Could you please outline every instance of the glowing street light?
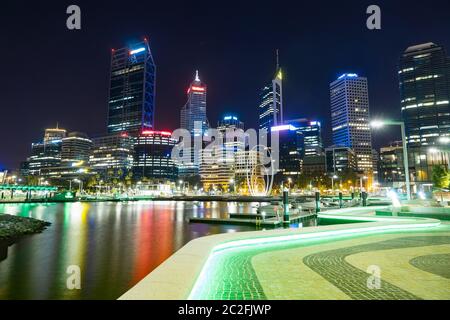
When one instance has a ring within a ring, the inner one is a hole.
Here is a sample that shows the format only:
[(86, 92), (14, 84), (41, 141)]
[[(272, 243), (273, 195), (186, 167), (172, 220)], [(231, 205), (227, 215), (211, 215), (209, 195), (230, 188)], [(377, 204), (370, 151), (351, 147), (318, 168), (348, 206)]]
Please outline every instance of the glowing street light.
[(362, 193), (363, 187), (363, 180), (367, 180), (369, 178), (366, 176), (361, 176), (360, 179), (360, 189)]
[(229, 191), (232, 192), (231, 187), (233, 187), (233, 193), (234, 191), (234, 186), (235, 180), (232, 178), (230, 178), (229, 181), (230, 186), (229, 187)]
[(287, 179), (288, 183), (288, 187), (289, 191), (290, 191), (292, 180), (293, 179), (289, 178)]
[(401, 129), (402, 140), (403, 152), (403, 161), (404, 167), (406, 188), (407, 196), (407, 200), (411, 200), (410, 180), (409, 171), (408, 155), (405, 129), (405, 125), (403, 121), (387, 120), (375, 120), (371, 122), (371, 126), (376, 129), (378, 129), (386, 125), (399, 125)]
[[(73, 181), (79, 184), (79, 191), (81, 195), (82, 189), (82, 181), (79, 179), (74, 179)], [(71, 190), (71, 185), (70, 188)]]
[(336, 175), (334, 175), (331, 177), (332, 181), (332, 191), (334, 191), (334, 179), (338, 179), (338, 176)]
[(446, 137), (441, 137), (437, 140), (442, 144), (450, 144), (450, 137), (444, 136)]
[(428, 151), (428, 153), (435, 154), (439, 153), (440, 151), (439, 149), (435, 148), (431, 147), (433, 148), (429, 148)]

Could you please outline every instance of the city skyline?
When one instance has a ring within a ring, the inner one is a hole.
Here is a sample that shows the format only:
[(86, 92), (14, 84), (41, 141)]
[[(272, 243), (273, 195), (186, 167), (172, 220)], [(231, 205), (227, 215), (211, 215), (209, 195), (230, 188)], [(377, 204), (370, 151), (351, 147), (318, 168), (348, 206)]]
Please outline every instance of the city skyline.
[(129, 0), (125, 3), (113, 1), (7, 2), (2, 6), (0, 24), (2, 73), (0, 84), (0, 301), (117, 300), (123, 308), (127, 300), (174, 301), (162, 310), (171, 318), (277, 317), (280, 309), (274, 301), (354, 301), (450, 300), (450, 64), (450, 0), (430, 0), (425, 4), (406, 0), (369, 2), (364, 0), (296, 2), (280, 0), (162, 2)]
[[(431, 32), (439, 29), (440, 22), (419, 34), (407, 36), (390, 49), (380, 48), (371, 53), (367, 51), (380, 43), (384, 30), (374, 34), (364, 28), (364, 15), (357, 16), (356, 11), (363, 11), (363, 4), (349, 10), (356, 15), (353, 25), (360, 25), (348, 42), (372, 41), (365, 50), (354, 46), (352, 57), (344, 57), (349, 51), (341, 51), (344, 45), (338, 45), (336, 51), (327, 54), (329, 61), (312, 73), (311, 68), (292, 56), (304, 51), (299, 47), (310, 48), (316, 43), (318, 50), (325, 45), (311, 40), (310, 35), (288, 32), (281, 37), (297, 39), (291, 43), (282, 38), (272, 46), (260, 47), (255, 38), (254, 49), (227, 57), (232, 61), (241, 60), (241, 64), (228, 72), (218, 72), (214, 64), (227, 62), (223, 53), (214, 52), (219, 42), (211, 40), (212, 34), (202, 34), (199, 38), (206, 39), (209, 59), (203, 60), (206, 54), (200, 50), (199, 58), (189, 54), (180, 62), (168, 67), (167, 60), (161, 52), (173, 52), (174, 46), (178, 46), (169, 35), (166, 40), (160, 27), (149, 28), (141, 26), (140, 31), (130, 19), (131, 30), (125, 30), (100, 38), (102, 44), (84, 51), (96, 57), (101, 57), (102, 65), (110, 59), (109, 50), (132, 38), (150, 33), (149, 40), (158, 70), (157, 98), (155, 116), (155, 127), (160, 130), (177, 128), (177, 119), (171, 119), (170, 114), (176, 112), (185, 101), (185, 83), (192, 75), (193, 70), (200, 69), (209, 89), (208, 118), (214, 123), (223, 113), (235, 113), (250, 127), (257, 127), (257, 110), (259, 90), (273, 71), (275, 50), (280, 48), (281, 64), (284, 71), (284, 102), (285, 118), (311, 117), (322, 121), (324, 128), (325, 145), (330, 145), (329, 97), (326, 85), (343, 72), (356, 72), (368, 78), (372, 115), (400, 118), (400, 113), (397, 70), (399, 56), (408, 46), (432, 41), (448, 49), (450, 45), (441, 32)], [(96, 62), (94, 69), (84, 68), (82, 77), (74, 70), (80, 62), (71, 55), (81, 53), (72, 47), (73, 53), (58, 58), (61, 63), (67, 64), (68, 74), (56, 79), (50, 77), (31, 87), (31, 91), (35, 93), (32, 100), (17, 95), (17, 82), (22, 70), (9, 82), (3, 85), (6, 89), (5, 102), (13, 107), (5, 109), (4, 114), (10, 121), (2, 126), (1, 133), (14, 132), (17, 139), (1, 143), (0, 165), (11, 168), (17, 168), (19, 163), (28, 153), (31, 145), (46, 127), (53, 126), (57, 122), (66, 130), (87, 132), (89, 136), (103, 135), (107, 110), (107, 95), (108, 71), (100, 71)], [(93, 40), (90, 30), (88, 17), (86, 29), (69, 41), (73, 44)], [(34, 105), (42, 113), (31, 111), (30, 117), (22, 117), (22, 123), (16, 121), (18, 109), (28, 105)], [(398, 137), (397, 131), (385, 137), (378, 134), (374, 145), (377, 149)], [(388, 6), (391, 10), (385, 14), (385, 28), (393, 28), (390, 15), (400, 9), (395, 6)], [(64, 85), (68, 85), (48, 97), (43, 88)], [(242, 44), (243, 37), (221, 42), (222, 46)], [(176, 83), (167, 85), (169, 75), (177, 78)], [(299, 58), (307, 60), (314, 56), (303, 53)], [(386, 51), (392, 52), (381, 59), (375, 57)], [(256, 60), (253, 64), (248, 63), (250, 52)], [(315, 67), (323, 56), (312, 58)], [(18, 52), (20, 46), (16, 43), (10, 52)], [(377, 64), (387, 59), (381, 71)], [(82, 121), (80, 116), (85, 118), (89, 110), (89, 121)], [(218, 33), (225, 36), (229, 33), (221, 29)], [(60, 51), (67, 52), (66, 43)], [(90, 88), (91, 81), (96, 81), (94, 87)], [(47, 70), (51, 75), (57, 70)], [(8, 155), (2, 150), (12, 150)], [(253, 81), (247, 81), (249, 76), (253, 77)], [(258, 73), (247, 72), (259, 69)], [(395, 37), (398, 33), (391, 29)], [(36, 77), (32, 72), (30, 78)], [(80, 85), (81, 79), (86, 83)], [(248, 35), (249, 30), (243, 32)]]

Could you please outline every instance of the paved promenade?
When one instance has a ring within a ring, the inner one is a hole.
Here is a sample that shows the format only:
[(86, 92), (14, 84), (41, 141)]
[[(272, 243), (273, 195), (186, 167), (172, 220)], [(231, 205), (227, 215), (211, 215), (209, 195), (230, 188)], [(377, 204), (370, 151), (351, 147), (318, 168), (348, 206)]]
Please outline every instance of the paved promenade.
[[(391, 300), (450, 299), (450, 276), (449, 271), (450, 243), (450, 224), (435, 219), (394, 217), (377, 217), (373, 215), (376, 208), (354, 208), (331, 211), (323, 214), (353, 221), (359, 218), (362, 222), (308, 228), (224, 234), (196, 239), (184, 247), (124, 295), (120, 299), (290, 299), (332, 299)], [(375, 269), (379, 271), (379, 279), (369, 272)]]

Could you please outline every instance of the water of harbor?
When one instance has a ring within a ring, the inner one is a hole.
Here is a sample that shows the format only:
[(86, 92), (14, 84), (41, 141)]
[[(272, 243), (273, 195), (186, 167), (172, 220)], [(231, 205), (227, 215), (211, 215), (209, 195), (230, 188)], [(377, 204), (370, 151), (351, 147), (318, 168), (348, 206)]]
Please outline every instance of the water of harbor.
[[(256, 227), (244, 226), (193, 224), (189, 223), (189, 217), (207, 217), (226, 218), (229, 213), (256, 213), (256, 203), (168, 201), (139, 201), (133, 202), (62, 203), (48, 204), (0, 204), (0, 214), (3, 213), (35, 218), (51, 222), (51, 226), (42, 233), (24, 237), (9, 247), (0, 244), (0, 299), (116, 299), (153, 270), (172, 254), (192, 239), (208, 235), (229, 232), (254, 231)], [(81, 273), (81, 289), (67, 289), (67, 279), (72, 275), (67, 273), (69, 266), (78, 266)]]

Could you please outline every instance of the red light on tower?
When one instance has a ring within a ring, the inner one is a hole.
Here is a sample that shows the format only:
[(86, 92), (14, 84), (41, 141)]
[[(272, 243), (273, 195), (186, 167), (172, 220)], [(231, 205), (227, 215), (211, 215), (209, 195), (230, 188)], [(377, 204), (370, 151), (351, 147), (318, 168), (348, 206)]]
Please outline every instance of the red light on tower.
[(171, 132), (167, 131), (162, 131), (148, 130), (144, 130), (140, 133), (143, 135), (158, 135), (171, 136), (172, 134)]
[(192, 91), (199, 92), (204, 92), (205, 90), (205, 88), (203, 87), (193, 86), (191, 87)]

